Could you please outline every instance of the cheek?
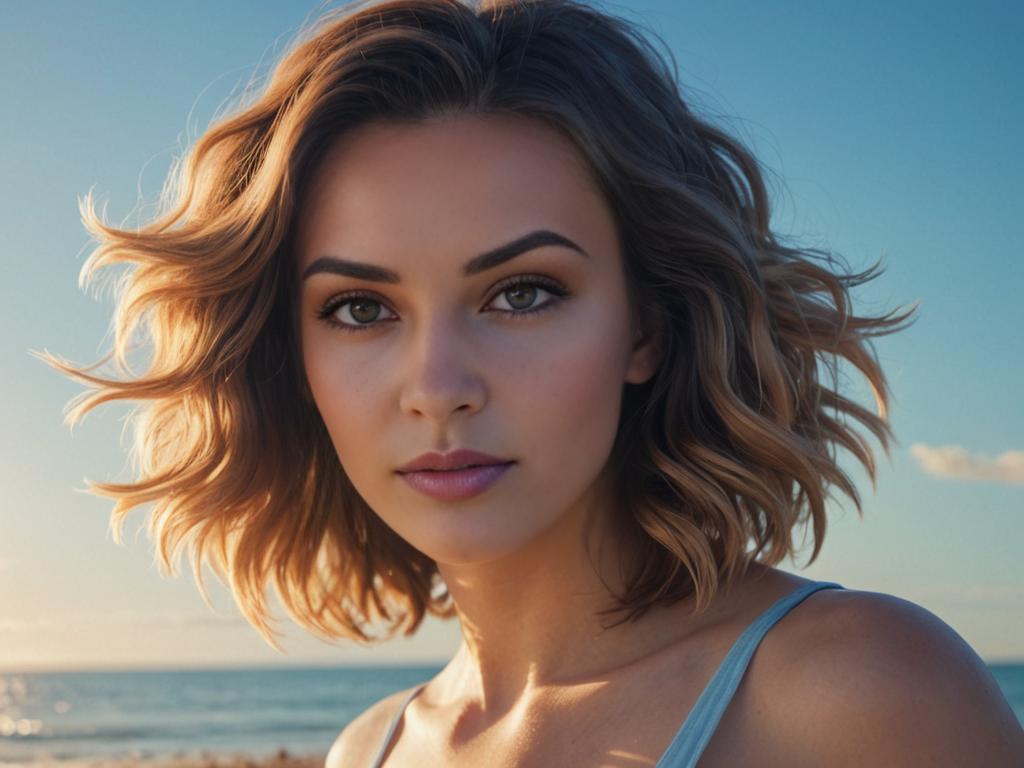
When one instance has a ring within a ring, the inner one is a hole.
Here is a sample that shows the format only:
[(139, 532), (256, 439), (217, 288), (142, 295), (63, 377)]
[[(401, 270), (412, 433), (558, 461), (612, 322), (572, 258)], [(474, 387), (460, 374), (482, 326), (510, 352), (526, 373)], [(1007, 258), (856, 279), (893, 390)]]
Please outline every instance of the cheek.
[(306, 374), (315, 403), (339, 456), (347, 467), (366, 451), (359, 451), (359, 446), (369, 440), (372, 433), (370, 415), (373, 411), (373, 399), (380, 390), (379, 381), (375, 385), (372, 369), (339, 354), (327, 339), (323, 344), (311, 343), (304, 345), (303, 354)]
[(614, 444), (620, 413), (629, 336), (615, 313), (607, 311), (606, 304), (580, 316), (580, 322), (566, 328), (542, 355), (536, 355), (530, 368), (506, 375), (507, 390), (500, 399), (505, 403), (501, 419), (512, 433), (518, 433), (521, 439), (520, 446), (531, 476), (539, 484), (534, 490), (538, 498), (562, 507), (573, 503), (588, 488), (607, 462)]

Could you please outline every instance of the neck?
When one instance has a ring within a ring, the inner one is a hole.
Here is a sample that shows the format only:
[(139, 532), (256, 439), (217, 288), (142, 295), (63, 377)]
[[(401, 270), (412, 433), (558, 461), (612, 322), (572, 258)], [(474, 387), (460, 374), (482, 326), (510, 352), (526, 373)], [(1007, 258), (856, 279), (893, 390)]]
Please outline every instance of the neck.
[(620, 542), (626, 540), (614, 526), (613, 504), (601, 505), (597, 500), (615, 498), (604, 489), (581, 502), (523, 550), (494, 561), (470, 565), (439, 564), (440, 571), (452, 595), (460, 621), (464, 642), (445, 671), (447, 698), (473, 702), (481, 711), (503, 712), (540, 694), (545, 689), (597, 683), (611, 674), (657, 652), (696, 627), (708, 617), (686, 617), (693, 604), (692, 596), (669, 608), (653, 608), (640, 619), (605, 628), (622, 615), (599, 616), (597, 612), (614, 604), (609, 586), (620, 592), (624, 583), (619, 560)]

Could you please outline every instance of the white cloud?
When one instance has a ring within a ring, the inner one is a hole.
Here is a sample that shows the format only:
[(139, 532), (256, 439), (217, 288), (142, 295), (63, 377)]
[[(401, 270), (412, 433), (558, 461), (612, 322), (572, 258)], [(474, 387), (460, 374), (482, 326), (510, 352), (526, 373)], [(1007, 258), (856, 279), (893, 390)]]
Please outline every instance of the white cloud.
[(970, 454), (963, 446), (951, 445), (934, 447), (921, 443), (916, 443), (910, 446), (911, 454), (926, 472), (936, 476), (1005, 483), (1024, 484), (1024, 451), (1007, 451), (993, 458), (983, 454)]

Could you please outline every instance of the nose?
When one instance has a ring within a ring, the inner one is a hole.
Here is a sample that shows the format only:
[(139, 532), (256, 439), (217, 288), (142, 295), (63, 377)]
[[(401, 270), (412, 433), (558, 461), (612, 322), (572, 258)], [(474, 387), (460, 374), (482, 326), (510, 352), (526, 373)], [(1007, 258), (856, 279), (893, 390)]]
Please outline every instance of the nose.
[(458, 410), (479, 411), (486, 398), (484, 383), (477, 372), (471, 345), (462, 333), (451, 323), (435, 322), (428, 328), (424, 325), (424, 333), (410, 344), (409, 360), (401, 391), (400, 405), (402, 412), (422, 416), (441, 423)]

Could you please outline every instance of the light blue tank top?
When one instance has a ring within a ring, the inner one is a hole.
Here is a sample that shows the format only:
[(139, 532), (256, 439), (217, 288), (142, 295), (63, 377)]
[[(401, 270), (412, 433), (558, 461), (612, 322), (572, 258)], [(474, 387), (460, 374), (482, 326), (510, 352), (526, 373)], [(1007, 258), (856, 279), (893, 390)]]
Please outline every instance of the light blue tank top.
[[(832, 582), (812, 581), (780, 599), (753, 621), (736, 641), (705, 688), (668, 747), (654, 768), (694, 768), (715, 730), (734, 694), (756, 649), (769, 629), (787, 613), (811, 594), (822, 589), (844, 589), (840, 584)], [(395, 731), (408, 704), (427, 683), (423, 683), (408, 694), (393, 719), (371, 768), (380, 768)]]

